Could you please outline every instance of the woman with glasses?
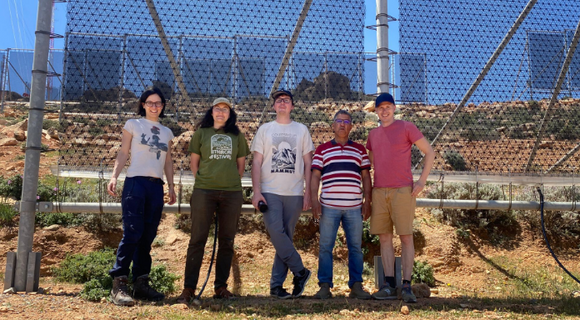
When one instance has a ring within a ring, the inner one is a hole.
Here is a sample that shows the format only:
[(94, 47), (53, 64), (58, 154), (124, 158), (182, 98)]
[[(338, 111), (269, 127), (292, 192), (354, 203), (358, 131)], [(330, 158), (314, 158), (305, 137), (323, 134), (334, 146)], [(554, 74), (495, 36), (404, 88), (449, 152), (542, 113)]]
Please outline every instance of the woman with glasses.
[(214, 288), (215, 292), (214, 299), (230, 299), (235, 296), (226, 288), (234, 252), (234, 239), (243, 202), (241, 180), (245, 167), (245, 158), (250, 152), (245, 138), (236, 124), (237, 117), (228, 98), (217, 98), (196, 128), (188, 149), (191, 155), (190, 166), (195, 179), (194, 189), (190, 200), (191, 208), (191, 236), (188, 247), (185, 271), (183, 292), (178, 299), (179, 303), (189, 303), (194, 297), (209, 231), (215, 214), (218, 224), (218, 239), (219, 243), (216, 261)]
[[(170, 129), (160, 124), (159, 119), (164, 117), (165, 98), (159, 88), (148, 88), (141, 96), (138, 103), (138, 114), (141, 118), (128, 120), (122, 130), (122, 143), (115, 162), (112, 176), (107, 188), (110, 195), (116, 196), (117, 179), (130, 156), (131, 161), (127, 171), (122, 193), (122, 205), (123, 237), (118, 247), (115, 265), (109, 272), (113, 279), (113, 288), (111, 292), (111, 299), (115, 304), (129, 306), (134, 304), (133, 298), (156, 301), (164, 299), (164, 295), (153, 289), (149, 284), (149, 273), (151, 269), (152, 260), (150, 255), (151, 245), (156, 235), (164, 204), (163, 176), (164, 172), (168, 183), (169, 204), (175, 203), (176, 199), (173, 180), (174, 174), (173, 163), (171, 153), (173, 134)], [(132, 261), (133, 295), (127, 289), (129, 270)]]

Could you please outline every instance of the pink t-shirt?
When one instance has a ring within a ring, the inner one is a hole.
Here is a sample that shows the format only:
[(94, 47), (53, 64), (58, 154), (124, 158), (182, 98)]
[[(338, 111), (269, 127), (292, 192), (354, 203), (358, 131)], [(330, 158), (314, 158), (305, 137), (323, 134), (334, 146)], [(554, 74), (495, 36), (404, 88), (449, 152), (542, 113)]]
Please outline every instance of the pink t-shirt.
[(374, 181), (374, 187), (387, 188), (397, 188), (413, 186), (413, 178), (411, 170), (411, 149), (413, 144), (424, 136), (413, 123), (401, 120), (396, 120), (392, 124), (387, 127), (379, 127), (371, 130), (367, 141), (366, 148), (373, 153)]

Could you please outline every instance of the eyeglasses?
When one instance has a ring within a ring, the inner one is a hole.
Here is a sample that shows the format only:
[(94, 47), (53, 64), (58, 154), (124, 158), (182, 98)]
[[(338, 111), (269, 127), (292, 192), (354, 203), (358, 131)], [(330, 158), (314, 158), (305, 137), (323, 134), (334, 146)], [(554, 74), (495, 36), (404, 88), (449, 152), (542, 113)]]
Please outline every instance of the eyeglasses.
[(341, 124), (348, 125), (352, 124), (352, 121), (351, 120), (335, 119), (334, 122), (338, 124)]
[(287, 104), (292, 102), (292, 100), (288, 98), (284, 98), (286, 99), (278, 99), (274, 102), (278, 104), (283, 103)]
[(229, 108), (227, 107), (213, 107), (213, 111), (215, 112), (216, 111), (222, 113), (229, 113)]
[(148, 107), (155, 107), (159, 108), (163, 106), (163, 103), (159, 101), (155, 102), (150, 101), (146, 101), (144, 104)]

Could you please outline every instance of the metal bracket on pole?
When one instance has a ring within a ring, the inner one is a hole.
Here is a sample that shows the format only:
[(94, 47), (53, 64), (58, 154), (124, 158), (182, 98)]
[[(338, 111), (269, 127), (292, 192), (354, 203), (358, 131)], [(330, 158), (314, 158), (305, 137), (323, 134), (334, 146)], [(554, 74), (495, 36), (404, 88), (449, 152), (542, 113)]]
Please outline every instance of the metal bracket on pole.
[[(384, 270), (382, 262), (381, 256), (374, 256), (374, 268), (375, 286), (378, 290), (385, 284), (384, 277)], [(394, 272), (396, 286), (400, 286), (402, 283), (402, 272), (401, 257), (395, 257)]]
[(16, 259), (17, 257), (16, 252), (8, 252), (7, 255), (5, 274), (4, 281), (4, 290), (6, 290), (14, 286), (14, 282), (16, 263)]

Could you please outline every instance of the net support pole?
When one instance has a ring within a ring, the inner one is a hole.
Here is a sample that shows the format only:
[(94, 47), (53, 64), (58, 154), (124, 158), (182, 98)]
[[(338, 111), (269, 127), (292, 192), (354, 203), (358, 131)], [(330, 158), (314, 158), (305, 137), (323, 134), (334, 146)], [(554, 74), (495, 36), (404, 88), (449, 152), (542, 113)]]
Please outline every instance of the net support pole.
[[(519, 28), (522, 23), (531, 11), (537, 0), (530, 0), (520, 14), (510, 29), (489, 59), (480, 73), (470, 87), (460, 102), (456, 107), (446, 122), (431, 143), (434, 146), (439, 137), (445, 133), (449, 125), (457, 115), (460, 110), (462, 109), (483, 80), (499, 56), (503, 51)], [(418, 163), (418, 164), (422, 163), (423, 159)]]
[(388, 24), (389, 20), (388, 11), (388, 0), (376, 0), (377, 47), (377, 91), (379, 94), (388, 92), (390, 86), (389, 71), (390, 67), (389, 60), (389, 52), (388, 33), (389, 29)]
[[(305, 0), (301, 11), (286, 49), (280, 66), (271, 89), (269, 96), (278, 89), (284, 74), (287, 68), (295, 46), (301, 32), (302, 27), (305, 20), (307, 16), (313, 0)], [(261, 124), (265, 115), (266, 110), (268, 106), (267, 102), (261, 114), (259, 124)]]
[[(579, 20), (571, 43), (564, 62), (561, 69), (549, 104), (540, 123), (535, 143), (530, 155), (529, 159), (524, 172), (529, 172), (533, 162), (542, 138), (544, 134), (544, 130), (545, 124), (551, 120), (553, 110), (561, 90), (561, 87), (565, 79), (568, 69), (577, 46), (580, 38), (580, 20)], [(561, 164), (560, 160), (558, 163)]]
[(2, 62), (2, 69), (0, 72), (1, 76), (0, 81), (0, 112), (4, 113), (4, 107), (5, 97), (7, 93), (5, 88), (8, 80), (8, 75), (7, 77), (8, 69), (8, 60), (10, 49), (8, 49), (10, 48), (6, 49), (6, 54), (3, 61)]
[(157, 30), (160, 39), (168, 60), (170, 64), (174, 77), (177, 84), (182, 97), (186, 106), (193, 108), (194, 121), (197, 111), (195, 107), (192, 103), (189, 96), (181, 75), (180, 68), (174, 56), (168, 41), (158, 14), (153, 0), (146, 0), (147, 5), (149, 12)]
[(22, 193), (21, 198), (17, 253), (14, 288), (17, 292), (32, 288), (27, 283), (27, 277), (29, 264), (28, 259), (32, 249), (35, 223), (36, 201), (38, 182), (41, 142), (45, 97), (48, 58), (50, 42), (52, 15), (52, 0), (38, 0), (37, 25), (33, 63), (28, 123)]

